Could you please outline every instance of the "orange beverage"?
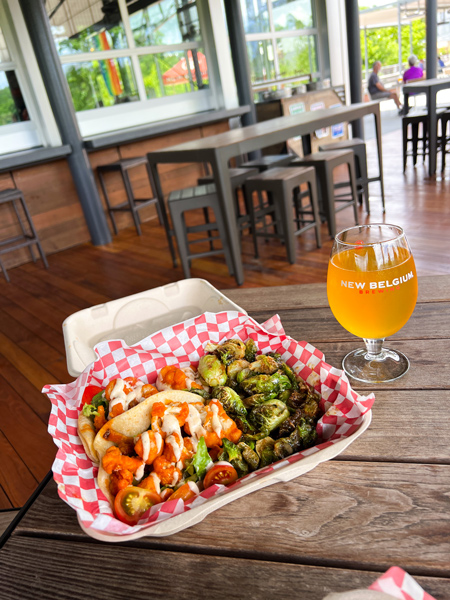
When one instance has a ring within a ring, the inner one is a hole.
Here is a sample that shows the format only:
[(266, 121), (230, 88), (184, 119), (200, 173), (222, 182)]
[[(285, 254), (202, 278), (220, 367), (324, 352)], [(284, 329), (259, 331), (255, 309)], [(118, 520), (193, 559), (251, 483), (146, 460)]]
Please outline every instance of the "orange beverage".
[(330, 259), (328, 271), (327, 290), (329, 304), (336, 319), (344, 328), (356, 336), (368, 339), (380, 339), (390, 336), (398, 331), (406, 324), (415, 307), (418, 290), (417, 277), (413, 258), (408, 248), (401, 247), (391, 248), (386, 251), (374, 246), (367, 246), (359, 248), (351, 248), (337, 253)]

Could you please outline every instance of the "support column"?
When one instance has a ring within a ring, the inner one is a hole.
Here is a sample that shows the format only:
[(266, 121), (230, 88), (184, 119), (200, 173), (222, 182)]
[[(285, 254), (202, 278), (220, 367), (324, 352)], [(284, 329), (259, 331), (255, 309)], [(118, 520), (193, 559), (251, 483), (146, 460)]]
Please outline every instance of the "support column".
[(257, 123), (256, 115), (256, 111), (253, 99), (253, 92), (251, 86), (251, 77), (242, 16), (240, 4), (239, 0), (226, 0), (224, 4), (228, 28), (233, 66), (234, 70), (239, 102), (240, 105), (249, 105), (251, 110), (241, 118), (244, 126)]
[[(358, 0), (345, 0), (346, 12), (347, 38), (348, 53), (350, 80), (350, 96), (352, 104), (362, 102), (362, 64), (360, 38), (359, 13)], [(353, 137), (357, 137), (364, 138), (364, 128), (362, 118), (351, 123), (352, 129)]]
[(398, 50), (399, 72), (399, 77), (401, 77), (402, 73), (402, 41), (401, 18), (401, 9), (399, 0), (397, 0), (397, 6), (398, 28)]
[(72, 152), (67, 158), (68, 163), (80, 201), (93, 244), (98, 245), (106, 244), (111, 242), (111, 236), (95, 181), (91, 166), (84, 148), (68, 86), (64, 75), (51, 32), (49, 20), (46, 13), (43, 0), (19, 0), (23, 15), (30, 37), (42, 77), (60, 134), (63, 144), (69, 144), (72, 148)]
[(437, 77), (437, 0), (427, 0), (426, 3), (426, 73), (427, 79), (432, 79)]

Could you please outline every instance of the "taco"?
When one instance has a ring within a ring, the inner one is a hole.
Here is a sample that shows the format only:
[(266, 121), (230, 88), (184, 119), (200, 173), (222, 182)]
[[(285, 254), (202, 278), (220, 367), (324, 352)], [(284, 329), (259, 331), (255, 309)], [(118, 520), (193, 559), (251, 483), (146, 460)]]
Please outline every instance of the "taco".
[[(213, 463), (210, 453), (214, 454), (222, 446), (223, 438), (237, 442), (242, 435), (235, 422), (228, 416), (219, 400), (212, 399), (207, 405), (201, 396), (182, 390), (167, 390), (154, 395), (128, 411), (107, 422), (97, 434), (94, 441), (94, 450), (99, 459), (98, 485), (113, 507), (117, 517), (130, 524), (134, 523), (124, 511), (127, 502), (143, 500), (145, 506), (162, 502), (170, 497), (186, 500), (200, 492), (196, 484), (206, 473), (206, 468)], [(231, 478), (227, 483), (237, 479), (237, 473), (231, 465), (223, 463), (222, 470), (231, 471)], [(192, 463), (192, 478), (187, 470)]]

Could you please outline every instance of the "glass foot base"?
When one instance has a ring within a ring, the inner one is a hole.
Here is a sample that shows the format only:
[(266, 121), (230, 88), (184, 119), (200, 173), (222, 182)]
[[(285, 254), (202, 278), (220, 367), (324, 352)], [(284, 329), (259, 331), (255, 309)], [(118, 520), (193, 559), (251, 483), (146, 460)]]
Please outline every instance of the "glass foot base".
[(345, 373), (350, 376), (355, 380), (367, 383), (378, 383), (394, 381), (406, 374), (410, 367), (410, 363), (408, 359), (403, 353), (383, 348), (380, 354), (375, 355), (368, 352), (366, 348), (361, 348), (351, 352), (345, 356), (342, 363)]

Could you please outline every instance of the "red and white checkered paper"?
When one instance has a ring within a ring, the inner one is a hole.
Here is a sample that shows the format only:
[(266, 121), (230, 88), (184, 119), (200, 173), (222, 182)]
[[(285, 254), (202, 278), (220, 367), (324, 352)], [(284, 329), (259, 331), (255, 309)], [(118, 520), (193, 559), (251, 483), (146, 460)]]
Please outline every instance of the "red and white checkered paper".
[[(364, 414), (369, 411), (374, 401), (374, 395), (363, 397), (352, 390), (345, 374), (325, 363), (323, 353), (306, 342), (297, 342), (285, 334), (280, 318), (276, 315), (261, 325), (247, 315), (237, 312), (206, 313), (155, 333), (136, 345), (128, 347), (122, 339), (99, 343), (94, 350), (99, 357), (72, 383), (65, 385), (46, 385), (42, 390), (53, 403), (48, 428), (59, 450), (52, 468), (60, 497), (76, 510), (84, 527), (118, 535), (128, 535), (166, 519), (190, 510), (219, 494), (224, 494), (257, 478), (261, 478), (274, 471), (314, 453), (355, 432), (362, 422)], [(97, 385), (105, 387), (111, 379), (133, 376), (145, 382), (154, 383), (161, 368), (167, 365), (196, 366), (208, 341), (218, 343), (228, 338), (253, 339), (262, 353), (278, 352), (302, 379), (312, 385), (321, 394), (324, 413), (317, 426), (320, 444), (243, 477), (231, 486), (213, 485), (189, 501), (174, 500), (152, 507), (136, 526), (131, 527), (115, 519), (110, 504), (97, 485), (96, 477), (98, 469), (86, 455), (77, 432), (77, 420), (85, 385)]]
[(399, 567), (393, 566), (373, 583), (368, 589), (383, 592), (392, 596), (400, 600), (436, 600), (422, 588), (413, 577)]

